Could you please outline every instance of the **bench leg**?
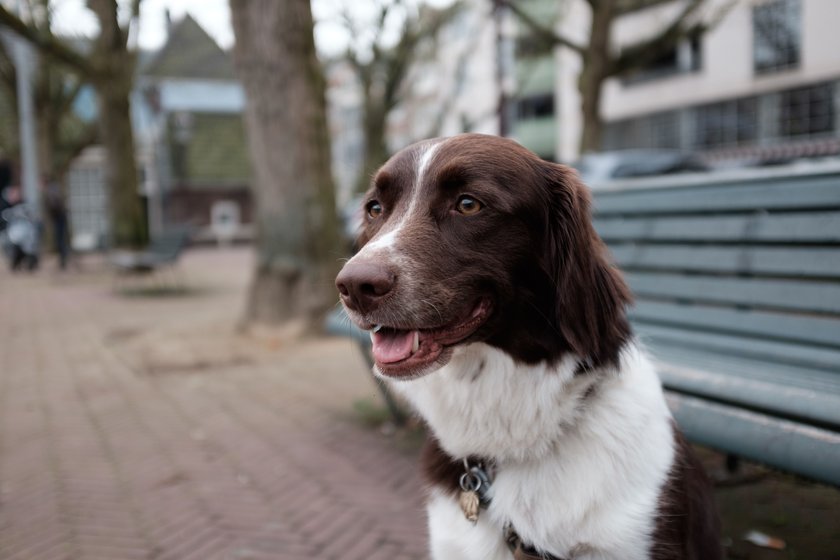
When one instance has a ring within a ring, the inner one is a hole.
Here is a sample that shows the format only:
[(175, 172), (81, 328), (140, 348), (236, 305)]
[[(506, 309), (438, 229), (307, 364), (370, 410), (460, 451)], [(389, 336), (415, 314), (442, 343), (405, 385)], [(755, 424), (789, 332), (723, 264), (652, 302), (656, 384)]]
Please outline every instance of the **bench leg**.
[(727, 454), (725, 463), (726, 469), (729, 474), (734, 474), (738, 472), (740, 468), (740, 457), (731, 453)]

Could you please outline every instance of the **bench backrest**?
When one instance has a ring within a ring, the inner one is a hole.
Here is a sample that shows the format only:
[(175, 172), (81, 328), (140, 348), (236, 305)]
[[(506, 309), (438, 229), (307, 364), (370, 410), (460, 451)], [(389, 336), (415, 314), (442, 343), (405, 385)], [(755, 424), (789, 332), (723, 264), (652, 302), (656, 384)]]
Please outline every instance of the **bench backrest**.
[(595, 194), (595, 226), (628, 279), (637, 301), (631, 315), (638, 329), (654, 349), (682, 348), (830, 373), (840, 374), (840, 168), (818, 173), (780, 175), (767, 173), (765, 177), (702, 183), (672, 187), (599, 192)]
[(176, 260), (189, 241), (189, 228), (176, 226), (166, 230), (152, 240), (147, 250), (148, 253), (154, 255), (157, 260), (161, 262), (167, 262)]

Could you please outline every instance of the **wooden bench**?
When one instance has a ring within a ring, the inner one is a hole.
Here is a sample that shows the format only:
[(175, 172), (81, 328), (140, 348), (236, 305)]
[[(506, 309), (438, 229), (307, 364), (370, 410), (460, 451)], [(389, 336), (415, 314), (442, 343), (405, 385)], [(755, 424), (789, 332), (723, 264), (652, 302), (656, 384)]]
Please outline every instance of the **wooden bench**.
[[(595, 191), (595, 224), (635, 292), (636, 304), (630, 312), (637, 334), (654, 356), (675, 418), (692, 441), (823, 482), (840, 485), (840, 164), (810, 166), (803, 170), (767, 170), (737, 173), (730, 176), (664, 177), (615, 183), (612, 190)], [(367, 356), (369, 335), (353, 327), (340, 309), (327, 320), (330, 332), (354, 337)]]
[(595, 225), (628, 280), (637, 300), (631, 314), (637, 333), (655, 357), (674, 415), (691, 440), (835, 485), (840, 485), (840, 165), (826, 164), (799, 170), (763, 170), (722, 179), (709, 176), (682, 181), (674, 177), (620, 184), (616, 190), (595, 192)]

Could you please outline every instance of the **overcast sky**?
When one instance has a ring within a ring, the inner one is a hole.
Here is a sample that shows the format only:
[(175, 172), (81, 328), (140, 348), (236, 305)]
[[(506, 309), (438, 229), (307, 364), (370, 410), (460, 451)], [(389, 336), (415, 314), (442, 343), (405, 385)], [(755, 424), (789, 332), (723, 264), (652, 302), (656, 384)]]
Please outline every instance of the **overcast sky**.
[[(138, 43), (142, 49), (157, 49), (165, 42), (165, 9), (169, 9), (173, 20), (180, 20), (187, 12), (225, 49), (230, 48), (234, 40), (230, 19), (228, 0), (142, 0)], [(345, 48), (347, 36), (342, 27), (334, 22), (340, 6), (348, 5), (363, 19), (371, 13), (372, 2), (355, 0), (313, 0), (313, 12), (318, 24), (316, 28), (316, 41), (321, 52), (328, 55), (336, 55)], [(54, 23), (56, 30), (62, 34), (91, 36), (95, 34), (97, 27), (95, 18), (85, 7), (85, 0), (52, 0), (55, 7)], [(452, 0), (426, 0), (431, 4), (438, 6), (448, 4)]]
[[(233, 34), (231, 28), (228, 0), (144, 0), (141, 4), (141, 13), (138, 42), (142, 49), (155, 49), (160, 47), (165, 39), (165, 9), (168, 8), (174, 20), (181, 19), (188, 11), (210, 35), (224, 48), (229, 48), (233, 42)], [(91, 35), (96, 32), (97, 26), (95, 18), (85, 7), (85, 0), (54, 0), (55, 9), (54, 24), (58, 32), (74, 35)]]

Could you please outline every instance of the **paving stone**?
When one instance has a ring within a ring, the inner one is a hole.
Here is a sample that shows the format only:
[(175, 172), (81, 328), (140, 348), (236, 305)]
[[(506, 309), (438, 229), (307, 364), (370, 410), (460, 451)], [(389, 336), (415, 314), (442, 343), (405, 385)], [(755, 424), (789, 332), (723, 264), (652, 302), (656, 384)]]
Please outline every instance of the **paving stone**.
[(46, 270), (32, 276), (0, 272), (0, 355), (5, 365), (0, 370), (0, 558), (89, 560), (98, 559), (301, 559), (426, 558), (421, 484), (399, 485), (392, 481), (416, 478), (413, 456), (351, 418), (353, 401), (376, 393), (354, 345), (335, 339), (315, 339), (292, 345), (243, 338), (234, 331), (250, 267), (247, 252), (233, 250), (187, 253), (183, 274), (201, 286), (181, 297), (128, 297), (114, 291), (105, 270), (97, 266), (60, 277)]

